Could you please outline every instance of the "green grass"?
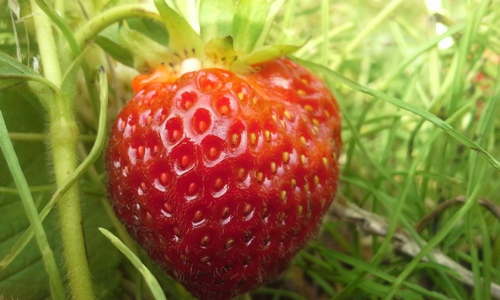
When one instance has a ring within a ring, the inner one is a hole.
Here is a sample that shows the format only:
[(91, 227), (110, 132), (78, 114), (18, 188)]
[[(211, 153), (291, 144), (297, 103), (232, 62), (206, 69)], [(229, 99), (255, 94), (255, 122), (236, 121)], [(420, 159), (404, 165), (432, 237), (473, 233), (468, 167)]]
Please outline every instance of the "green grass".
[[(335, 204), (327, 215), (321, 233), (295, 259), (292, 267), (277, 281), (248, 295), (256, 299), (500, 299), (500, 5), (499, 1), (427, 1), (442, 4), (442, 10), (436, 11), (423, 1), (327, 1), (287, 0), (279, 13), (275, 24), (270, 30), (271, 41), (304, 44), (292, 57), (322, 77), (334, 93), (342, 110), (343, 151), (340, 159), (341, 179)], [(104, 299), (152, 299), (159, 290), (156, 279), (170, 299), (187, 298), (183, 288), (166, 276), (136, 247), (113, 217), (106, 196), (101, 153), (105, 137), (106, 126), (130, 95), (131, 69), (112, 61), (122, 50), (113, 38), (113, 27), (99, 37), (97, 45), (90, 42), (104, 25), (128, 17), (143, 17), (149, 20), (129, 19), (128, 26), (156, 36), (165, 32), (153, 27), (158, 17), (143, 5), (120, 6), (128, 1), (71, 3), (63, 1), (32, 1), (51, 4), (41, 8), (49, 17), (41, 24), (52, 24), (52, 34), (59, 56), (42, 47), (46, 41), (39, 41), (27, 1), (17, 18), (14, 7), (0, 0), (0, 106), (22, 172), (11, 172), (7, 165), (15, 161), (12, 150), (0, 162), (0, 298), (41, 299), (51, 296), (49, 281), (56, 287), (61, 277), (68, 293), (72, 280), (67, 274), (59, 217), (52, 207), (67, 199), (66, 191), (79, 180), (81, 189), (71, 197), (81, 198), (83, 227), (95, 296)], [(58, 165), (51, 162), (52, 146), (57, 139), (48, 131), (57, 119), (58, 108), (75, 117), (80, 133), (75, 140), (78, 161), (66, 182), (56, 180)], [(99, 230), (109, 228), (122, 241), (116, 249)], [(99, 83), (100, 65), (107, 69), (109, 84)], [(50, 63), (61, 67), (61, 74), (46, 73)], [(18, 189), (15, 183), (25, 180), (29, 186)], [(106, 56), (101, 47), (112, 50), (113, 58)], [(41, 59), (46, 64), (44, 69), (35, 68)], [(133, 262), (129, 262), (119, 251), (124, 251)], [(25, 214), (23, 205), (29, 205), (30, 213)], [(53, 8), (66, 13), (56, 14)], [(39, 218), (33, 209), (42, 212)], [(147, 274), (145, 283), (140, 274)], [(104, 109), (109, 95), (108, 110)], [(35, 229), (35, 241), (30, 226)]]

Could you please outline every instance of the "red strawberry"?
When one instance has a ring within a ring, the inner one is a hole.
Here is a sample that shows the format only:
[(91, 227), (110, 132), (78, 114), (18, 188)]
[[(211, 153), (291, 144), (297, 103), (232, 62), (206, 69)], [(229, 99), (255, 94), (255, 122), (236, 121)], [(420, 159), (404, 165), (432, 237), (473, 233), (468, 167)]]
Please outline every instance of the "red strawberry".
[[(324, 84), (307, 70), (280, 55), (298, 48), (284, 45), (256, 48), (246, 39), (235, 39), (235, 51), (232, 38), (210, 39), (203, 53), (203, 42), (184, 20), (160, 0), (155, 2), (167, 23), (172, 52), (168, 59), (194, 57), (179, 64), (169, 63), (169, 67), (159, 66), (154, 73), (137, 76), (132, 85), (135, 96), (118, 115), (113, 126), (106, 156), (110, 200), (118, 217), (125, 225), (128, 231), (158, 264), (196, 296), (205, 299), (227, 299), (253, 289), (281, 273), (294, 256), (315, 233), (336, 192), (338, 176), (337, 158), (341, 147), (339, 110), (336, 101)], [(240, 23), (253, 18), (244, 15), (251, 2), (241, 0), (235, 14), (241, 14), (233, 28), (235, 36), (247, 34), (247, 28), (256, 28)], [(266, 0), (253, 2), (268, 8)]]
[(113, 127), (107, 155), (107, 167), (111, 200), (118, 217), (126, 226), (129, 232), (168, 273), (187, 287), (194, 295), (203, 299), (226, 299), (254, 288), (281, 273), (293, 257), (316, 232), (321, 219), (336, 193), (338, 175), (337, 158), (340, 148), (340, 121), (337, 104), (325, 85), (304, 68), (286, 59), (279, 59), (256, 66), (257, 72), (242, 76), (220, 69), (207, 69), (185, 74), (174, 82), (147, 82), (159, 77), (165, 71), (161, 69), (149, 77), (140, 77), (135, 81), (136, 95), (119, 114)]

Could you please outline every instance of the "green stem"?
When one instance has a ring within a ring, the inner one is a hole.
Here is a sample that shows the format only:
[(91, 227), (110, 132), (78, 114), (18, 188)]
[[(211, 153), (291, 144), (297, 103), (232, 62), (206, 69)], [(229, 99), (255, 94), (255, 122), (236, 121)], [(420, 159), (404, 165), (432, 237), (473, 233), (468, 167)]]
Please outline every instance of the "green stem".
[[(104, 147), (105, 143), (106, 129), (107, 95), (107, 88), (106, 76), (101, 72), (100, 80), (101, 92), (101, 100), (98, 132), (95, 139), (95, 143), (89, 154), (75, 170), (65, 179), (64, 183), (58, 185), (58, 188), (49, 201), (44, 207), (40, 213), (40, 219), (43, 221), (52, 210), (55, 205), (77, 181), (96, 160)], [(33, 235), (32, 227), (29, 227), (14, 245), (5, 258), (0, 261), (0, 269), (4, 268), (10, 264), (28, 244)]]
[(81, 49), (82, 49), (92, 41), (102, 30), (115, 23), (126, 19), (135, 17), (152, 19), (162, 23), (162, 20), (160, 16), (152, 6), (141, 4), (132, 4), (128, 5), (123, 5), (115, 7), (105, 11), (88, 21), (81, 29), (76, 32), (75, 37), (77, 42)]
[[(83, 232), (81, 209), (78, 184), (74, 183), (61, 198), (58, 203), (61, 232), (63, 248), (65, 253), (69, 281), (72, 293), (73, 299), (94, 299), (92, 283), (87, 258), (85, 242)], [(62, 186), (65, 182), (69, 175), (73, 173), (77, 164), (77, 156), (76, 148), (78, 140), (79, 130), (73, 115), (61, 114), (56, 112), (50, 115), (50, 125), (49, 138), (51, 143), (56, 181), (58, 187)], [(64, 99), (56, 99), (60, 102)]]
[[(74, 184), (61, 198), (58, 204), (62, 242), (64, 251), (69, 282), (73, 299), (94, 299), (93, 288), (88, 263), (84, 238), (78, 185)], [(55, 177), (57, 186), (61, 187), (67, 178), (75, 171), (77, 164), (77, 155), (76, 148), (78, 141), (79, 129), (76, 123), (73, 108), (68, 103), (72, 99), (67, 99), (62, 92), (56, 92), (53, 101), (49, 103), (49, 140), (52, 150)], [(60, 87), (63, 83), (60, 61), (70, 58), (70, 54), (60, 57), (49, 17), (40, 9), (35, 0), (30, 0), (40, 52), (44, 75), (51, 82)]]
[(44, 76), (56, 86), (60, 86), (62, 81), (61, 71), (59, 63), (56, 44), (54, 39), (50, 20), (44, 13), (37, 4), (35, 0), (31, 0), (31, 5), (33, 17), (35, 24), (37, 41), (44, 41), (39, 43), (38, 46), (42, 60), (42, 64)]

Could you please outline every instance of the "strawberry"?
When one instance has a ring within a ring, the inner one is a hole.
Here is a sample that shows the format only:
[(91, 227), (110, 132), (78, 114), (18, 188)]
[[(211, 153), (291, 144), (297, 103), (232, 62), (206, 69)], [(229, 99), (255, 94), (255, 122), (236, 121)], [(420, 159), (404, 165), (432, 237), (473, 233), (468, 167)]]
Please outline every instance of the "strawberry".
[(195, 296), (204, 299), (228, 299), (253, 289), (279, 275), (315, 233), (337, 190), (338, 172), (337, 158), (341, 147), (339, 108), (334, 98), (323, 82), (303, 67), (284, 57), (278, 57), (234, 70), (226, 67), (203, 68), (197, 59), (189, 58), (180, 66), (181, 70), (191, 64), (190, 71), (184, 73), (161, 64), (153, 73), (140, 75), (131, 83), (135, 95), (118, 115), (112, 129), (106, 156), (109, 195), (114, 210), (130, 234), (165, 271), (182, 284)]

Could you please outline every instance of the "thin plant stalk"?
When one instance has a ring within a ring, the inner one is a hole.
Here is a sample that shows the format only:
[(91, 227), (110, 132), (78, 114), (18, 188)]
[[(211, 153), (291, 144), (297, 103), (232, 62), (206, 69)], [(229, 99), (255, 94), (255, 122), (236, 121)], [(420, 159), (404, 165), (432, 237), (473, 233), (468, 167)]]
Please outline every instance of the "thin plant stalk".
[(21, 200), (34, 233), (35, 238), (40, 249), (47, 273), (48, 273), (52, 298), (60, 300), (66, 299), (65, 292), (61, 276), (51, 247), (49, 243), (41, 220), (38, 215), (38, 212), (27, 182), (21, 169), (20, 164), (12, 144), (8, 136), (7, 130), (2, 112), (0, 110), (0, 146), (5, 157), (13, 178), (16, 184)]

